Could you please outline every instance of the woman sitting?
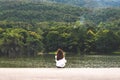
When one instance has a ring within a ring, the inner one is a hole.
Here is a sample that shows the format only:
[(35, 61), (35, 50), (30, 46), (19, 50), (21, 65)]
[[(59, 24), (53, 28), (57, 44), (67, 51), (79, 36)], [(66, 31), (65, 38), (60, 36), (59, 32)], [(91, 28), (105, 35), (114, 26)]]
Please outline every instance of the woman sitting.
[(56, 55), (55, 54), (56, 67), (59, 68), (64, 68), (65, 66), (66, 61), (67, 62), (65, 58), (65, 56), (63, 50), (59, 49), (58, 48)]

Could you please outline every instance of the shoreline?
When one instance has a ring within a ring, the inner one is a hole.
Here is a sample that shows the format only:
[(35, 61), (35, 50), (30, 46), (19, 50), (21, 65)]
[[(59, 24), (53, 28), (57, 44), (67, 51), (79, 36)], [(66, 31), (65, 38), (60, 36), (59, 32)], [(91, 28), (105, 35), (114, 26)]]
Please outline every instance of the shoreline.
[(120, 80), (120, 68), (60, 68), (62, 69), (56, 68), (0, 68), (0, 80)]

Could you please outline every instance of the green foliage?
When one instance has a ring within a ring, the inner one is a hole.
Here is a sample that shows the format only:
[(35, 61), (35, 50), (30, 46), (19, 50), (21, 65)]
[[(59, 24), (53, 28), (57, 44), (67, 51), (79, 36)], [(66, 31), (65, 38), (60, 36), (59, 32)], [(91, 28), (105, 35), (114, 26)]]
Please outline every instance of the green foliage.
[(44, 35), (44, 41), (46, 42), (44, 42), (46, 46), (46, 50), (49, 51), (53, 51), (57, 49), (58, 48), (62, 48), (66, 50), (68, 49), (69, 45), (69, 43), (71, 35), (70, 30), (71, 32), (71, 27), (61, 26), (62, 27), (58, 26), (60, 27), (51, 27), (46, 35)]
[(30, 22), (37, 22), (50, 21), (65, 22), (63, 21), (68, 22), (73, 22), (79, 19), (78, 18), (78, 17), (88, 11), (88, 9), (77, 7), (76, 7), (65, 5), (53, 3), (42, 2), (38, 2), (34, 1), (35, 2), (25, 1), (27, 2), (23, 1), (0, 1), (0, 21), (6, 20), (7, 21), (13, 21), (17, 22), (15, 21)]
[(108, 52), (112, 52), (118, 50), (120, 46), (120, 37), (119, 24), (119, 20), (114, 20), (116, 21), (111, 21), (104, 23), (101, 22), (99, 25), (96, 25), (92, 22), (85, 22), (81, 24), (81, 22), (79, 21), (71, 23), (61, 22), (46, 22), (34, 23), (34, 26), (33, 23), (19, 22), (13, 22), (1, 21), (0, 24), (1, 28), (0, 29), (0, 48), (1, 56), (7, 56), (12, 57), (25, 55), (28, 56), (34, 56), (40, 51), (49, 52), (54, 51), (59, 48), (61, 48), (67, 52), (78, 53), (82, 54), (86, 53), (87, 54), (91, 52), (103, 52), (101, 53)]
[[(46, 2), (39, 1), (19, 0), (16, 1), (12, 0), (9, 1), (7, 0), (3, 1), (0, 1), (0, 21), (23, 22), (36, 23), (41, 22), (45, 22), (45, 21), (49, 22), (53, 21), (58, 22), (75, 22), (81, 18), (82, 17), (84, 18), (84, 22), (91, 21), (97, 24), (100, 24), (98, 23), (103, 22), (117, 20), (120, 18), (119, 13), (120, 15), (120, 9), (118, 8), (111, 8), (95, 9), (91, 9), (83, 7), (78, 7), (62, 4)], [(86, 1), (85, 2), (85, 3), (89, 2), (88, 3), (92, 1)], [(72, 0), (68, 1), (71, 2), (75, 2)], [(75, 1), (76, 2), (79, 4), (79, 2)], [(77, 0), (79, 1), (81, 2), (81, 0)], [(94, 4), (95, 6), (95, 3), (91, 3)], [(82, 1), (84, 2), (83, 0)]]
[(98, 8), (111, 7), (120, 7), (120, 5), (119, 0), (48, 0), (46, 1), (50, 1), (54, 2), (67, 4), (72, 5), (84, 7), (93, 8)]
[(85, 19), (88, 20), (89, 20), (97, 24), (99, 24), (101, 22), (106, 22), (110, 21), (119, 20), (120, 18), (120, 14), (119, 16), (120, 12), (120, 8), (105, 8), (101, 9), (93, 10), (94, 11), (90, 10), (92, 11), (90, 12), (85, 15), (84, 16)]
[(9, 28), (8, 29), (4, 29), (4, 33), (3, 31), (0, 37), (0, 50), (1, 54), (0, 55), (3, 56), (13, 57), (22, 56), (34, 56), (38, 53), (37, 52), (41, 51), (42, 47), (41, 38), (41, 36), (34, 32), (25, 30), (20, 28), (14, 28), (16, 29)]
[(110, 53), (118, 49), (120, 44), (120, 41), (118, 40), (118, 36), (114, 33), (112, 31), (106, 30), (104, 30), (102, 31), (97, 34), (99, 36), (96, 36), (96, 42), (95, 40), (96, 50), (98, 52), (105, 52)]
[(110, 8), (98, 9), (94, 10), (85, 8), (76, 7), (54, 3), (44, 2), (38, 1), (33, 2), (33, 0), (27, 1), (29, 0), (23, 1), (25, 0), (17, 1), (12, 0), (8, 1), (6, 0), (4, 1), (0, 0), (0, 52), (0, 56), (16, 57), (19, 56), (36, 56), (38, 52), (42, 51), (47, 52), (56, 51), (56, 49), (61, 48), (65, 51), (68, 52), (84, 54), (88, 54), (91, 52), (112, 52), (120, 49), (120, 18), (119, 13), (120, 15), (120, 9), (118, 8)]

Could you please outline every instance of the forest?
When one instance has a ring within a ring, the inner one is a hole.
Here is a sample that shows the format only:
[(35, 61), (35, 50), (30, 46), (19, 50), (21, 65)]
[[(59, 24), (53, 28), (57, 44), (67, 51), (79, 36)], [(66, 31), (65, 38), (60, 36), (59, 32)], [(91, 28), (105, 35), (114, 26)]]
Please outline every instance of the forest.
[[(62, 3), (71, 5), (84, 7), (91, 8), (99, 8), (112, 7), (120, 7), (120, 3), (119, 0), (48, 0), (46, 1), (50, 1), (58, 3)], [(38, 0), (36, 1), (41, 1), (39, 0)], [(43, 1), (44, 1), (45, 0), (43, 0)]]
[(119, 51), (120, 49), (120, 8), (112, 8), (94, 9), (81, 7), (77, 7), (73, 6), (60, 4), (56, 3), (38, 2), (11, 1), (2, 1), (0, 0), (0, 56), (12, 57), (31, 56), (37, 56), (39, 52), (46, 53), (53, 52), (57, 50), (58, 48), (62, 48), (63, 50), (69, 54), (71, 53), (74, 54), (82, 54), (80, 55), (89, 54), (93, 54), (93, 52), (96, 54), (103, 54), (108, 55), (113, 53), (111, 52)]

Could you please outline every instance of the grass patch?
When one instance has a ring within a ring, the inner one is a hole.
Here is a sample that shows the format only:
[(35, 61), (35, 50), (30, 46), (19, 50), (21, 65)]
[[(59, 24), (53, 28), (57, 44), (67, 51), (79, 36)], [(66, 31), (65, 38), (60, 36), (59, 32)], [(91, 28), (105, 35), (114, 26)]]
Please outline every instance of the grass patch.
[(120, 55), (120, 51), (117, 51), (115, 52), (112, 53), (115, 54)]
[(51, 54), (55, 55), (57, 53), (55, 52), (50, 52), (47, 54)]
[[(89, 68), (87, 67), (92, 68), (107, 68), (116, 67), (120, 67), (120, 56), (114, 55), (83, 55), (85, 56), (77, 55), (68, 55), (67, 53), (66, 57), (67, 61), (66, 68)], [(0, 67), (9, 68), (7, 67), (12, 68), (24, 68), (22, 67), (27, 68), (53, 68), (57, 67), (55, 65), (55, 61), (54, 57), (55, 59), (54, 55), (50, 54), (48, 55), (44, 55), (31, 58), (14, 58), (14, 59), (2, 57), (0, 59)]]

